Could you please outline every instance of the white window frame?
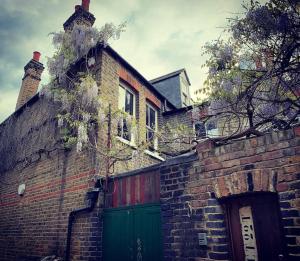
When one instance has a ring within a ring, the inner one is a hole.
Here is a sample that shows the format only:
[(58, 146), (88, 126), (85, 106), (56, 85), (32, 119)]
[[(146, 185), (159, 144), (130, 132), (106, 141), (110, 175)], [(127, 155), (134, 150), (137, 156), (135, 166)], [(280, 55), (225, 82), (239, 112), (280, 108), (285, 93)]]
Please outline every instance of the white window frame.
[[(147, 135), (147, 131), (149, 130), (154, 131), (154, 135), (155, 135), (156, 132), (157, 134), (158, 128), (158, 111), (155, 107), (148, 103), (146, 103), (146, 120), (147, 118), (148, 109), (147, 107), (151, 108), (155, 113), (155, 129), (151, 128), (152, 127), (147, 125), (147, 119), (146, 122), (146, 140), (148, 143)], [(154, 146), (154, 151), (157, 151), (158, 147), (158, 140), (157, 136), (154, 136)], [(149, 116), (148, 116), (150, 120), (150, 109), (149, 111)]]
[[(134, 118), (131, 120), (135, 120), (136, 118), (136, 101), (137, 97), (135, 93), (128, 87), (124, 84), (123, 83), (119, 83), (118, 104), (119, 111), (120, 110), (125, 112), (125, 106), (126, 96), (126, 92), (128, 92), (133, 95), (133, 112), (132, 117)], [(122, 124), (122, 128), (121, 132), (122, 132), (121, 136), (117, 135), (118, 139), (127, 144), (131, 145), (135, 145), (135, 137), (134, 133), (130, 130), (130, 140), (127, 139), (123, 137), (123, 126)], [(122, 87), (125, 91), (125, 97), (124, 95), (125, 100), (123, 101), (122, 108), (120, 108), (120, 90)], [(123, 119), (120, 119), (120, 121), (123, 121)], [(119, 126), (118, 127), (119, 129)]]

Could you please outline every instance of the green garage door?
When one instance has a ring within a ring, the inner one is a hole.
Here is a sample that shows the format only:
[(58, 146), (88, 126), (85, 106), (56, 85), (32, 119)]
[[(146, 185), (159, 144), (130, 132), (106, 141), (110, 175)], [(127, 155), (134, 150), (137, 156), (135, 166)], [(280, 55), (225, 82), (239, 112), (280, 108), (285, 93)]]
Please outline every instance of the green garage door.
[(103, 241), (104, 261), (145, 261), (162, 260), (161, 222), (160, 209), (160, 205), (142, 205), (140, 206), (128, 207), (124, 208), (110, 209), (104, 211), (104, 228)]

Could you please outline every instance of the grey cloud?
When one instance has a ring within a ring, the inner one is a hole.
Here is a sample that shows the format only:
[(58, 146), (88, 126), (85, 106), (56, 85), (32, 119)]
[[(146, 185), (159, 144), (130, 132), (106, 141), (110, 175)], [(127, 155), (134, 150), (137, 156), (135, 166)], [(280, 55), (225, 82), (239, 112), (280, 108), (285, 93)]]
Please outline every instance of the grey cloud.
[[(201, 45), (219, 36), (221, 30), (216, 27), (224, 26), (226, 17), (230, 16), (230, 12), (237, 12), (242, 1), (238, 0), (151, 0), (92, 0), (90, 9), (97, 19), (95, 25), (100, 28), (105, 22), (113, 22), (117, 24), (127, 20), (128, 24), (126, 32), (122, 35), (120, 40), (111, 44), (124, 58), (149, 79), (169, 72), (180, 67), (186, 67), (193, 84), (197, 87), (201, 85), (205, 75), (200, 66), (202, 62), (201, 53)], [(0, 25), (0, 39), (1, 43), (0, 54), (0, 122), (13, 111), (16, 98), (14, 95), (18, 92), (23, 74), (23, 68), (32, 56), (32, 51), (37, 50), (42, 52), (42, 62), (46, 65), (46, 56), (51, 56), (53, 51), (48, 33), (61, 30), (63, 22), (74, 12), (74, 5), (80, 4), (82, 0), (1, 0)], [(42, 82), (47, 83), (47, 75), (45, 71)]]

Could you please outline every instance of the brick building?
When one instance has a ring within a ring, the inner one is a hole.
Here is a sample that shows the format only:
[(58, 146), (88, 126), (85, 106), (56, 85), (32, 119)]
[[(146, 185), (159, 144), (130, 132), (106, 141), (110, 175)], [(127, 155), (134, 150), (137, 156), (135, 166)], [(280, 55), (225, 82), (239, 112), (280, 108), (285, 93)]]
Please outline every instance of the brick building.
[[(0, 260), (38, 260), (45, 256), (55, 255), (71, 260), (247, 260), (296, 260), (300, 256), (299, 183), (299, 127), (283, 132), (274, 132), (261, 137), (236, 141), (228, 145), (216, 146), (207, 140), (197, 146), (197, 153), (193, 151), (184, 155), (165, 160), (153, 150), (147, 150), (133, 160), (116, 165), (114, 175), (105, 181), (97, 178), (99, 160), (93, 151), (86, 150), (80, 153), (62, 148), (57, 126), (57, 106), (36, 94), (43, 67), (39, 60), (39, 55), (36, 51), (33, 58), (25, 67), (25, 72), (15, 112), (0, 125)], [(92, 53), (96, 65), (91, 69), (96, 78), (100, 94), (114, 108), (119, 108), (115, 97), (130, 97), (132, 113), (139, 123), (138, 139), (147, 139), (151, 127), (169, 123), (174, 126), (183, 123), (193, 128), (195, 124), (191, 115), (191, 107), (184, 108), (184, 99), (175, 105), (156, 84), (175, 78), (178, 84), (173, 83), (183, 98), (185, 93), (189, 96), (189, 82), (186, 72), (182, 70), (149, 82), (111, 47), (98, 45)], [(89, 12), (89, 0), (83, 0), (81, 6), (76, 6), (74, 14), (64, 23), (66, 32), (76, 23), (92, 26), (96, 18)], [(132, 139), (121, 131), (115, 133), (123, 145), (132, 146)], [(148, 127), (146, 119), (153, 116), (154, 125)], [(99, 140), (103, 141), (103, 133), (98, 133)], [(108, 189), (104, 190), (104, 181)]]

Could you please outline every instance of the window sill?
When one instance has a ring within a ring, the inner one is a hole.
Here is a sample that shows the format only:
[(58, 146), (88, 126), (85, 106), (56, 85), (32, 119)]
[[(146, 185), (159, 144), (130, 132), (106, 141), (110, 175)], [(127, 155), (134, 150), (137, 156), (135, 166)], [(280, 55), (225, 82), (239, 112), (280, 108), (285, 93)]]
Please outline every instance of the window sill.
[(117, 136), (116, 138), (121, 142), (135, 149), (137, 149), (137, 147), (134, 142), (130, 141), (127, 140), (121, 137)]
[(156, 152), (153, 152), (149, 150), (144, 150), (145, 154), (149, 154), (148, 155), (162, 161), (165, 161), (165, 159), (159, 156), (160, 155)]

